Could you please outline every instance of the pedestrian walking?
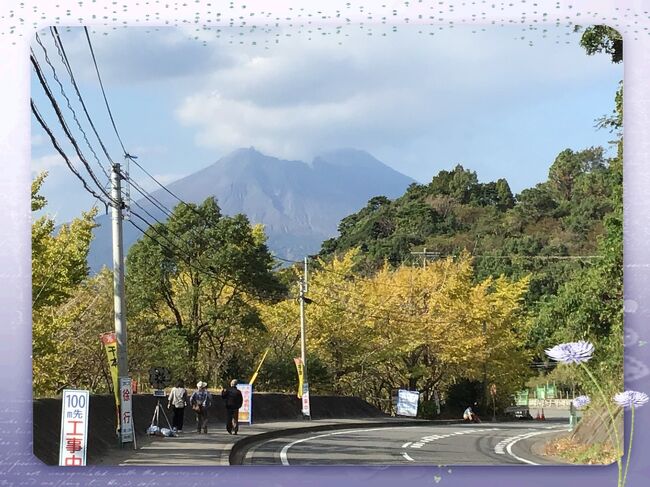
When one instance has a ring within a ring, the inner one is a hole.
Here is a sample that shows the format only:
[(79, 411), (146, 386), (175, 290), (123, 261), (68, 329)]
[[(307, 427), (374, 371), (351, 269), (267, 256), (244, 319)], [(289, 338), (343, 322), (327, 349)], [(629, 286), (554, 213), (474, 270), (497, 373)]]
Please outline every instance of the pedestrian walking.
[(221, 394), (222, 398), (225, 402), (226, 412), (226, 429), (229, 434), (238, 434), (238, 412), (243, 403), (243, 397), (241, 391), (236, 386), (238, 382), (237, 379), (233, 379), (230, 383), (230, 387), (222, 390)]
[(197, 433), (207, 433), (208, 413), (208, 409), (211, 405), (211, 395), (207, 389), (207, 383), (200, 380), (197, 384), (197, 390), (193, 392), (190, 398), (190, 403), (193, 410), (196, 414), (197, 424)]
[(168, 409), (172, 409), (173, 414), (172, 417), (172, 428), (178, 431), (182, 431), (184, 422), (184, 410), (188, 402), (188, 396), (182, 380), (179, 380), (171, 391), (168, 397)]

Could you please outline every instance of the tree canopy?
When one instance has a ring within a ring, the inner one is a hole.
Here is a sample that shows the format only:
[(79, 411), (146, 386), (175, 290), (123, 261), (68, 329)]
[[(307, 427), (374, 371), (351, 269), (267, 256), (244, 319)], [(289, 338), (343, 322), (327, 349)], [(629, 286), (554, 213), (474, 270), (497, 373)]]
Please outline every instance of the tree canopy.
[(272, 271), (274, 261), (266, 245), (263, 231), (253, 228), (244, 215), (223, 216), (214, 198), (209, 198), (199, 205), (181, 203), (175, 207), (167, 222), (155, 224), (130, 250), (127, 259), (127, 272), (126, 285), (130, 319), (134, 327), (154, 333), (159, 339), (180, 340), (177, 354), (185, 366), (178, 365), (187, 377), (202, 374), (212, 377), (219, 377), (227, 371), (228, 362), (235, 356), (238, 345), (233, 339), (235, 330), (263, 327), (254, 300), (278, 299), (285, 290)]

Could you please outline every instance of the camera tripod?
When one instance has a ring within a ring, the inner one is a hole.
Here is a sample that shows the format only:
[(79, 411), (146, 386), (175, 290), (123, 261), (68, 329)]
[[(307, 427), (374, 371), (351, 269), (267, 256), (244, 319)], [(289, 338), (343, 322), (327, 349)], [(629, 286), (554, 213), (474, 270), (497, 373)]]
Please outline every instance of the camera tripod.
[(151, 426), (158, 426), (160, 415), (161, 411), (170, 431), (172, 427), (161, 403), (160, 399), (158, 399), (154, 412), (152, 419)]

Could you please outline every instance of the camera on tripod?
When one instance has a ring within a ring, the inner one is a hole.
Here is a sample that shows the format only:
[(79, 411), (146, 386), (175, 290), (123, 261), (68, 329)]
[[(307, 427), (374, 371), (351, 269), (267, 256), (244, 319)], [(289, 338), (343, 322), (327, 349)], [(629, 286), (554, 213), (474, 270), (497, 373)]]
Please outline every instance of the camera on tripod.
[[(157, 402), (152, 419), (150, 427), (148, 429), (148, 434), (163, 434), (163, 436), (175, 436), (175, 431), (171, 426), (168, 418), (161, 404), (160, 398)], [(158, 398), (166, 396), (164, 389), (167, 386), (171, 383), (171, 375), (169, 369), (164, 367), (152, 367), (149, 371), (149, 383), (154, 389), (153, 395)], [(167, 428), (160, 428), (158, 425), (161, 412), (167, 424)]]
[(169, 369), (164, 367), (152, 367), (149, 371), (149, 384), (153, 387), (154, 391), (153, 395), (157, 397), (165, 397), (164, 388), (171, 383), (171, 375)]

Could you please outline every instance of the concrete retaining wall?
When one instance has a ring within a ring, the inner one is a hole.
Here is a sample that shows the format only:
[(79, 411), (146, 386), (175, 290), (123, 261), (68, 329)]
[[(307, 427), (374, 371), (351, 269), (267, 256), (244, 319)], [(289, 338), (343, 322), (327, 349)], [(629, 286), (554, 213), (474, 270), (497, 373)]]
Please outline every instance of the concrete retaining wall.
[[(580, 421), (572, 434), (572, 439), (580, 443), (587, 444), (591, 444), (609, 442), (613, 445), (614, 441), (611, 441), (609, 427), (611, 424), (611, 419), (606, 409), (604, 408), (591, 410)], [(614, 414), (615, 422), (618, 425), (619, 439), (623, 431), (623, 418), (622, 409), (618, 408)]]
[[(56, 465), (58, 461), (60, 430), (61, 398), (48, 398), (33, 400), (33, 449), (35, 456), (48, 465)], [(114, 399), (112, 395), (90, 396), (89, 411), (89, 422), (88, 461), (94, 463), (109, 448), (118, 447), (115, 429), (116, 417)], [(312, 419), (348, 418), (376, 418), (385, 416), (382, 412), (364, 401), (354, 397), (310, 396)], [(301, 402), (295, 395), (268, 393), (255, 393), (253, 399), (253, 422), (283, 421), (301, 418)], [(158, 398), (148, 395), (133, 395), (133, 416), (136, 432), (136, 439), (146, 436), (146, 429), (151, 423)], [(215, 395), (210, 412), (210, 424), (221, 427), (225, 419), (226, 412), (221, 398)], [(186, 408), (185, 415), (186, 429), (194, 428), (195, 417), (190, 408)], [(166, 398), (162, 398), (161, 403), (169, 417)], [(160, 417), (159, 426), (166, 426), (164, 418)]]

